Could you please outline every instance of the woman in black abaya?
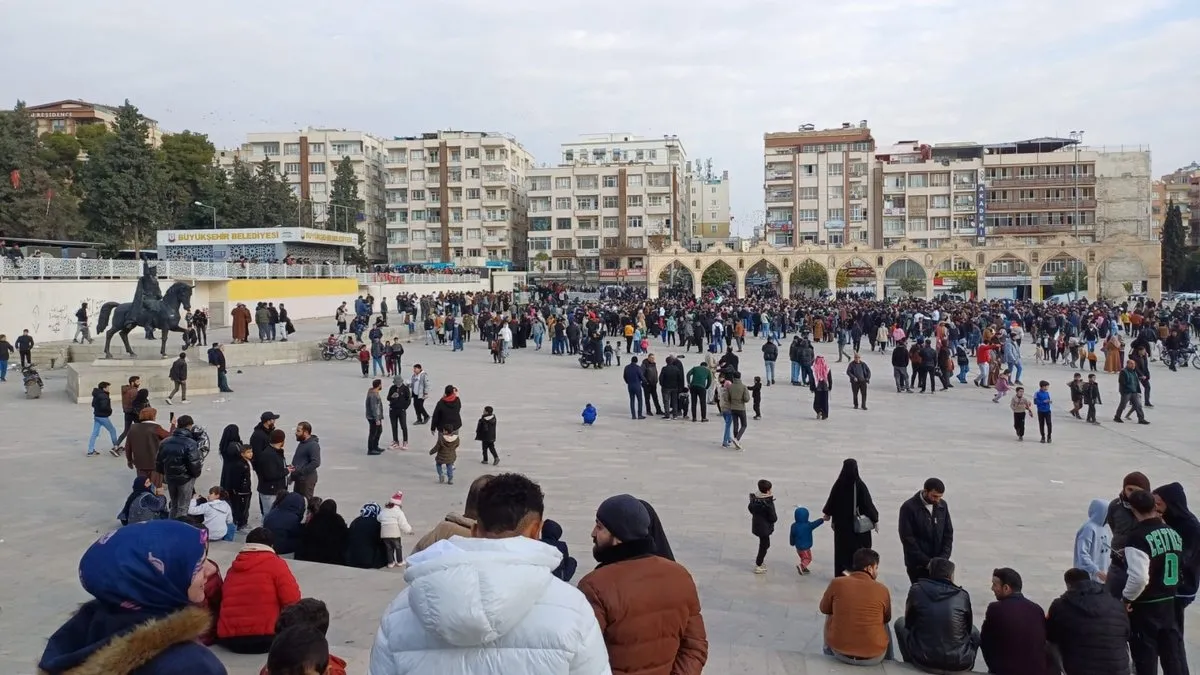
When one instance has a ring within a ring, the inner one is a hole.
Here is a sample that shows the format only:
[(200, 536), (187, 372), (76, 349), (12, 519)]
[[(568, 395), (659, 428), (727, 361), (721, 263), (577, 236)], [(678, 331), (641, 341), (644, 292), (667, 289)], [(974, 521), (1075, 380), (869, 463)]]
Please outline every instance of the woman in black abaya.
[(877, 532), (879, 515), (866, 485), (861, 480), (857, 463), (855, 459), (845, 459), (842, 470), (831, 489), (829, 496), (822, 510), (823, 514), (830, 517), (834, 536), (834, 576), (840, 576), (850, 568), (852, 556), (859, 549), (872, 547), (872, 536), (870, 528), (865, 532), (855, 532), (856, 516), (861, 514), (870, 520), (873, 529)]

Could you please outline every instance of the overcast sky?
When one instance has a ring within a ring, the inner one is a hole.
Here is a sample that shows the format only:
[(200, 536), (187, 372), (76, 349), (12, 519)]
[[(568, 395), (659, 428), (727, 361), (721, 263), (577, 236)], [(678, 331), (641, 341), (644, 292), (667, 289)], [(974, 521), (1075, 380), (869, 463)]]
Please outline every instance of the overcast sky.
[(881, 146), (903, 139), (994, 142), (1085, 130), (1087, 145), (1150, 145), (1156, 176), (1200, 158), (1200, 3), (1195, 0), (569, 0), (342, 0), (338, 3), (309, 0), (108, 0), (104, 2), (0, 0), (0, 101), (36, 104), (72, 97), (115, 105), (128, 98), (168, 131), (205, 131), (219, 147), (237, 146), (248, 132), (324, 126), (368, 131), (384, 138), (447, 128), (513, 133), (541, 162), (556, 162), (559, 143), (582, 133), (621, 131), (653, 136), (677, 133), (693, 159), (712, 157), (714, 168), (731, 170), (734, 215), (747, 223), (762, 206), (762, 134), (811, 122), (822, 128), (867, 119)]

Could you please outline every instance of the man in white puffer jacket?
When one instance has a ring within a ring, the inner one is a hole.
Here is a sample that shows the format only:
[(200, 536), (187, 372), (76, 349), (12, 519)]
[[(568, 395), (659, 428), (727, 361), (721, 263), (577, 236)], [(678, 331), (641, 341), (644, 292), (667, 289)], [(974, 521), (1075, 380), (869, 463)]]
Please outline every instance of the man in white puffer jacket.
[(490, 480), (479, 493), (478, 516), (470, 538), (451, 537), (409, 557), (405, 579), (408, 585), (385, 610), (372, 650), (368, 675), (404, 675), (422, 673), (469, 675), (519, 674), (524, 675), (611, 675), (606, 647), (592, 607), (577, 589), (552, 575), (563, 557), (557, 549), (539, 541), (545, 499), (539, 486), (521, 474), (503, 474)]

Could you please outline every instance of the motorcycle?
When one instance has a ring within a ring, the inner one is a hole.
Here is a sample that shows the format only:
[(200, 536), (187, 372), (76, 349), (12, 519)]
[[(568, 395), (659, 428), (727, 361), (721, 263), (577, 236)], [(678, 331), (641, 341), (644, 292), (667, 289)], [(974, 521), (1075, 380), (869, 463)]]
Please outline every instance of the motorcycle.
[(35, 366), (31, 364), (22, 368), (23, 382), (25, 393), (27, 399), (37, 399), (41, 396), (44, 384)]
[(202, 458), (206, 458), (210, 451), (211, 447), (211, 441), (207, 432), (203, 427), (194, 424), (191, 429), (192, 438), (196, 441)]
[(1189, 361), (1192, 368), (1200, 369), (1200, 357), (1195, 346), (1188, 346), (1190, 347), (1178, 350), (1173, 355), (1162, 349), (1160, 361), (1164, 366), (1171, 367), (1173, 361), (1173, 365), (1177, 367), (1189, 367)]
[(350, 357), (350, 353), (344, 345), (340, 343), (331, 346), (324, 342), (319, 343), (322, 348), (321, 357), (327, 361), (334, 359), (341, 361), (345, 360)]
[(582, 351), (579, 357), (579, 363), (582, 368), (586, 369), (590, 367), (599, 369), (604, 367), (603, 357), (598, 360), (593, 350), (588, 349), (583, 351)]

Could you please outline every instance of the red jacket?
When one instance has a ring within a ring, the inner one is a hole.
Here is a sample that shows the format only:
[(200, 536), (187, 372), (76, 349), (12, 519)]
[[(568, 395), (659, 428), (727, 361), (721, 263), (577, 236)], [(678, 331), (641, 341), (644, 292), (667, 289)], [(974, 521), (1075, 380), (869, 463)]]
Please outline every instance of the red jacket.
[[(346, 666), (346, 662), (340, 658), (330, 654), (327, 669), (324, 675), (347, 675)], [(264, 664), (259, 675), (271, 675)]]
[(217, 628), (218, 638), (274, 635), (275, 624), (282, 608), (295, 603), (301, 599), (299, 587), (287, 564), (268, 545), (248, 544), (235, 558), (224, 580), (221, 605)]

